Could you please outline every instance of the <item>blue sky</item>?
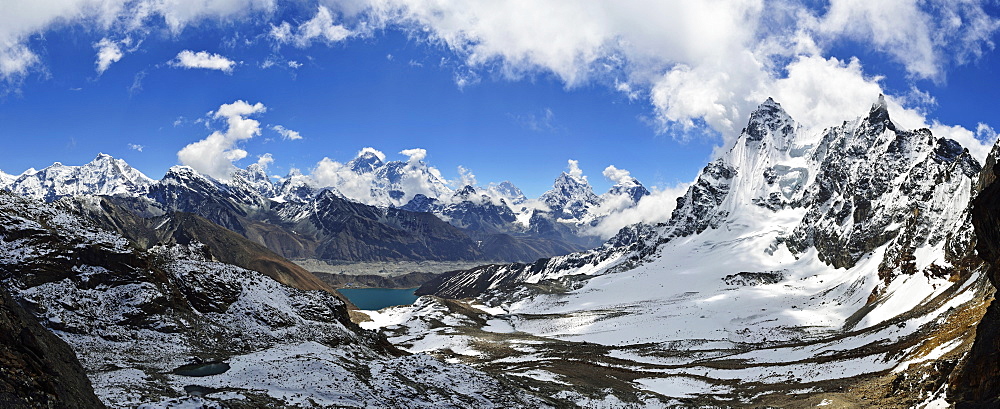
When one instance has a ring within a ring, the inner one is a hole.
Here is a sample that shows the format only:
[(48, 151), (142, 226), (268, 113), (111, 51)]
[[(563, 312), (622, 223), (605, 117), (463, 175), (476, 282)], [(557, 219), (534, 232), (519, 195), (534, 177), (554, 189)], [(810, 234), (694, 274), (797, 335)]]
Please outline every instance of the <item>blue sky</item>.
[[(453, 180), (460, 165), (473, 171), (481, 185), (510, 179), (532, 197), (547, 189), (569, 159), (576, 159), (599, 193), (611, 185), (600, 174), (609, 165), (626, 169), (646, 185), (668, 188), (692, 179), (716, 149), (735, 138), (753, 106), (772, 95), (805, 125), (821, 128), (864, 113), (880, 91), (887, 93), (905, 125), (925, 125), (966, 145), (991, 138), (1000, 86), (996, 71), (997, 8), (974, 2), (952, 9), (948, 2), (888, 2), (883, 6), (848, 0), (813, 3), (811, 8), (783, 2), (734, 1), (704, 10), (679, 2), (606, 3), (598, 16), (591, 3), (568, 6), (557, 2), (430, 2), (415, 0), (274, 3), (269, 0), (222, 0), (156, 9), (147, 17), (130, 22), (139, 12), (131, 1), (114, 10), (95, 10), (88, 0), (77, 0), (58, 10), (21, 8), (8, 17), (35, 23), (0, 25), (0, 138), (4, 143), (0, 169), (13, 174), (59, 162), (82, 165), (101, 151), (124, 159), (154, 179), (179, 162), (177, 152), (227, 125), (207, 114), (237, 100), (263, 104), (267, 110), (249, 116), (260, 121), (261, 133), (232, 145), (248, 154), (234, 165), (244, 167), (265, 153), (274, 156), (268, 172), (282, 176), (294, 167), (308, 173), (324, 156), (344, 163), (368, 145), (402, 161), (401, 149), (422, 148), (429, 152), (426, 161)], [(228, 70), (181, 67), (177, 55), (186, 50), (232, 61)], [(115, 44), (122, 55), (99, 74), (95, 62), (103, 39)], [(697, 26), (659, 31), (644, 28), (708, 18), (711, 36)], [(303, 139), (289, 141), (271, 128), (276, 124), (299, 133)], [(747, 27), (731, 27), (727, 20), (750, 22)]]

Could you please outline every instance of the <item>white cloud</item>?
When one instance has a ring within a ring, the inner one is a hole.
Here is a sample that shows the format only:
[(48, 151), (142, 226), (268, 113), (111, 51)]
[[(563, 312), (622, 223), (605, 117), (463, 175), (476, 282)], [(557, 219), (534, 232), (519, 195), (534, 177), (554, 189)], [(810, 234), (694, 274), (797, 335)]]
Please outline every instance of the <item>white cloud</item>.
[(467, 186), (476, 186), (477, 182), (476, 177), (471, 170), (468, 169), (463, 166), (458, 166), (457, 170), (459, 174), (459, 178), (452, 184), (460, 188)]
[[(943, 66), (954, 60), (961, 63), (970, 57), (978, 57), (987, 49), (993, 49), (992, 35), (998, 30), (1000, 22), (986, 14), (980, 1), (935, 0), (931, 1), (897, 0), (869, 1), (865, 0), (832, 0), (825, 14), (816, 18), (811, 27), (821, 36), (837, 38), (845, 37), (872, 44), (875, 49), (891, 56), (904, 66), (910, 74), (922, 78), (940, 78), (943, 74)], [(950, 58), (946, 55), (949, 51), (953, 54)]]
[[(749, 0), (644, 0), (540, 1), (506, 0), (471, 2), (457, 0), (332, 0), (306, 5), (316, 11), (308, 21), (271, 25), (268, 34), (278, 43), (306, 47), (317, 41), (336, 43), (356, 35), (372, 35), (382, 28), (403, 28), (416, 38), (451, 50), (458, 57), (447, 59), (455, 70), (454, 80), (461, 89), (479, 82), (483, 72), (513, 79), (548, 73), (572, 87), (597, 81), (634, 99), (648, 99), (662, 131), (709, 128), (731, 142), (753, 107), (771, 95), (790, 111), (806, 114), (798, 120), (818, 126), (827, 121), (823, 112), (805, 103), (820, 93), (839, 94), (821, 102), (832, 112), (855, 112), (866, 107), (877, 93), (856, 97), (842, 87), (815, 82), (813, 74), (824, 72), (836, 74), (838, 84), (863, 83), (862, 90), (881, 89), (878, 77), (864, 72), (863, 63), (847, 57), (836, 59), (829, 55), (830, 49), (858, 49), (857, 54), (889, 58), (910, 74), (911, 79), (943, 80), (949, 68), (975, 60), (995, 47), (992, 39), (1000, 27), (1000, 20), (989, 14), (987, 0), (832, 0), (807, 7), (802, 2)], [(16, 87), (28, 73), (45, 70), (37, 51), (27, 47), (27, 39), (58, 25), (83, 24), (102, 34), (150, 33), (150, 22), (163, 21), (173, 35), (204, 20), (231, 21), (254, 16), (271, 22), (277, 11), (277, 0), (216, 0), (200, 1), (126, 0), (67, 0), (39, 2), (6, 1), (0, 14), (0, 80)], [(923, 103), (900, 95), (888, 95), (923, 118), (919, 122), (934, 123), (912, 105)], [(219, 55), (205, 67), (230, 72), (236, 63)], [(111, 49), (96, 61), (98, 72), (112, 64), (116, 55)]]
[(25, 46), (21, 44), (4, 44), (0, 41), (0, 78), (9, 83), (15, 83), (19, 81), (28, 74), (29, 70), (40, 62), (37, 55)]
[(408, 156), (407, 164), (415, 164), (420, 161), (426, 158), (427, 154), (427, 150), (420, 148), (413, 148), (400, 151), (399, 153)]
[(98, 74), (101, 74), (109, 68), (111, 64), (120, 60), (123, 56), (123, 52), (117, 43), (107, 38), (102, 38), (98, 43), (94, 44), (94, 48), (98, 50), (97, 57), (95, 63)]
[(194, 52), (190, 50), (183, 50), (172, 60), (168, 62), (171, 66), (188, 69), (193, 68), (209, 69), (222, 71), (226, 73), (231, 73), (236, 62), (229, 59), (221, 55), (212, 53), (205, 51)]
[(370, 192), (373, 185), (375, 176), (373, 173), (357, 174), (344, 164), (325, 157), (311, 170), (311, 178), (316, 181), (319, 186), (324, 187), (334, 187), (347, 197), (362, 203), (373, 204), (373, 199)]
[(270, 128), (277, 132), (281, 135), (283, 139), (288, 140), (299, 140), (304, 139), (299, 132), (288, 129), (280, 125), (275, 125)]
[(359, 157), (367, 153), (370, 153), (376, 156), (380, 161), (384, 162), (386, 159), (386, 155), (381, 151), (372, 147), (365, 147), (358, 152), (356, 156)]
[(273, 155), (270, 153), (266, 153), (258, 156), (258, 161), (255, 163), (264, 169), (267, 169), (270, 164), (274, 162)]
[(145, 146), (136, 144), (129, 143), (128, 145), (129, 149), (134, 150), (140, 152), (142, 152)]
[(603, 176), (616, 184), (623, 184), (630, 183), (634, 180), (631, 176), (629, 171), (623, 169), (619, 169), (613, 165), (609, 165), (603, 172)]
[(584, 176), (582, 171), (579, 167), (579, 161), (570, 159), (566, 162), (568, 163), (567, 168), (567, 173), (571, 176), (577, 178), (581, 178), (586, 181), (586, 176)]
[(976, 138), (987, 142), (991, 143), (997, 140), (997, 133), (992, 127), (985, 123), (981, 122), (977, 124), (976, 133)]
[(321, 39), (330, 44), (345, 40), (352, 35), (352, 31), (342, 25), (334, 24), (334, 19), (330, 9), (321, 5), (313, 18), (293, 28), (290, 23), (284, 22), (271, 28), (270, 35), (274, 40), (281, 44), (292, 44), (297, 47), (302, 48), (310, 46), (313, 40)]
[(256, 120), (248, 118), (249, 115), (265, 112), (266, 108), (262, 103), (250, 104), (239, 99), (233, 103), (220, 106), (218, 110), (207, 114), (214, 119), (225, 119), (228, 128), (223, 132), (217, 130), (204, 139), (190, 144), (178, 152), (178, 159), (182, 164), (190, 166), (200, 172), (219, 179), (228, 179), (231, 172), (236, 169), (232, 162), (245, 158), (249, 153), (237, 146), (240, 142), (254, 137), (261, 133), (260, 123)]
[[(948, 67), (973, 60), (994, 47), (991, 38), (998, 30), (1000, 21), (984, 12), (984, 1), (838, 0), (811, 9), (797, 2), (746, 0), (711, 0), (707, 1), (661, 0), (563, 2), (502, 0), (474, 3), (444, 0), (371, 0), (374, 25), (395, 25), (410, 29), (414, 36), (450, 48), (464, 62), (456, 68), (455, 80), (460, 89), (477, 81), (479, 72), (496, 72), (513, 80), (537, 73), (551, 73), (571, 87), (598, 80), (632, 98), (648, 97), (659, 127), (681, 137), (709, 130), (732, 142), (753, 109), (768, 96), (775, 97), (795, 118), (810, 127), (828, 126), (847, 117), (849, 112), (862, 114), (879, 93), (885, 93), (878, 76), (865, 73), (861, 61), (825, 56), (828, 49), (848, 41), (850, 46), (890, 57), (914, 78), (940, 79)], [(889, 97), (910, 110), (899, 117), (915, 113), (925, 116), (915, 105), (927, 105), (928, 98), (913, 99), (922, 92), (914, 88), (905, 95)]]
[(608, 214), (597, 225), (587, 229), (585, 233), (607, 239), (615, 235), (623, 227), (637, 223), (646, 223), (653, 224), (669, 220), (672, 212), (676, 206), (676, 199), (686, 192), (688, 184), (679, 184), (675, 186), (662, 189), (653, 189), (650, 195), (645, 196), (633, 207), (630, 200), (624, 197), (619, 197), (620, 202), (610, 201), (597, 210)]

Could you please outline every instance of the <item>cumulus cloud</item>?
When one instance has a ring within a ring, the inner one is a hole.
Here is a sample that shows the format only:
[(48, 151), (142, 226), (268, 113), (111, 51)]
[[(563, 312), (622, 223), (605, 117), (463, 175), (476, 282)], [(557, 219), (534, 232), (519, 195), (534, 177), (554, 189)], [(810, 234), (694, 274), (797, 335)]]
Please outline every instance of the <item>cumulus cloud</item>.
[[(863, 112), (879, 93), (887, 94), (878, 76), (866, 74), (859, 59), (825, 56), (829, 49), (845, 42), (891, 58), (914, 78), (940, 79), (948, 67), (974, 60), (993, 47), (992, 36), (998, 31), (1000, 20), (985, 12), (984, 1), (900, 0), (877, 2), (858, 0), (832, 0), (830, 4), (811, 8), (795, 2), (761, 2), (757, 0), (683, 1), (640, 0), (636, 1), (541, 2), (499, 1), (474, 3), (422, 0), (379, 0), (372, 9), (356, 9), (376, 14), (373, 22), (409, 28), (415, 36), (449, 48), (463, 59), (455, 81), (462, 88), (480, 71), (497, 72), (513, 80), (536, 73), (551, 73), (571, 87), (597, 80), (633, 99), (648, 98), (659, 130), (683, 137), (714, 133), (732, 142), (752, 110), (769, 95), (775, 98), (809, 129), (835, 125), (850, 113)], [(900, 96), (889, 95), (897, 104), (922, 117), (926, 115)]]
[(421, 161), (426, 158), (427, 154), (427, 150), (420, 148), (415, 148), (411, 149), (407, 149), (399, 152), (401, 154), (408, 156), (407, 164), (415, 164)]
[(629, 171), (623, 169), (619, 169), (613, 165), (609, 165), (603, 172), (603, 176), (610, 181), (614, 182), (616, 184), (623, 184), (632, 183), (633, 179), (631, 176)]
[(225, 120), (227, 127), (225, 131), (215, 131), (204, 139), (187, 145), (177, 153), (178, 159), (182, 164), (189, 166), (202, 173), (220, 179), (228, 179), (232, 171), (237, 168), (232, 163), (246, 157), (248, 153), (237, 145), (241, 142), (253, 138), (261, 133), (260, 123), (256, 120), (248, 118), (248, 116), (266, 111), (266, 107), (260, 102), (252, 105), (241, 99), (230, 104), (221, 105), (217, 111), (209, 112), (208, 116), (216, 120)]
[(377, 157), (380, 161), (384, 162), (386, 159), (386, 155), (381, 151), (372, 147), (365, 147), (358, 152), (356, 156), (360, 157), (366, 154), (372, 154)]
[(258, 156), (258, 161), (255, 163), (263, 169), (267, 169), (270, 164), (274, 162), (273, 154), (269, 153), (267, 153)]
[(35, 53), (22, 44), (4, 44), (0, 41), (0, 78), (9, 84), (18, 82), (28, 74), (29, 70), (39, 63), (39, 58)]
[(459, 174), (459, 178), (453, 184), (460, 188), (467, 186), (476, 186), (477, 182), (476, 177), (471, 170), (468, 169), (463, 166), (458, 166), (457, 170)]
[(277, 132), (281, 135), (283, 139), (288, 140), (299, 140), (303, 139), (300, 133), (296, 131), (288, 129), (280, 125), (275, 125), (270, 128)]
[(111, 64), (117, 62), (123, 57), (123, 53), (118, 43), (115, 42), (107, 38), (102, 38), (98, 43), (94, 44), (94, 48), (98, 50), (96, 61), (95, 61), (97, 73), (101, 74), (109, 68)]
[(583, 171), (579, 167), (579, 161), (571, 159), (567, 161), (567, 173), (571, 176), (576, 178), (580, 178), (586, 181), (586, 176), (583, 175)]
[(375, 204), (371, 192), (375, 179), (374, 173), (365, 173), (359, 174), (354, 172), (345, 164), (333, 160), (328, 157), (324, 157), (311, 171), (311, 177), (320, 187), (334, 187), (347, 197), (359, 202), (369, 204)]
[(230, 74), (237, 63), (221, 55), (212, 53), (205, 51), (194, 52), (190, 50), (183, 50), (172, 60), (168, 62), (170, 66), (188, 69), (195, 68), (217, 70)]
[(130, 143), (128, 145), (129, 149), (134, 150), (140, 152), (142, 152), (144, 148), (144, 146), (142, 145)]
[(351, 31), (342, 25), (334, 24), (334, 19), (330, 9), (321, 5), (313, 18), (293, 28), (290, 23), (284, 22), (271, 28), (270, 35), (274, 40), (281, 44), (292, 44), (297, 47), (302, 48), (308, 47), (315, 39), (321, 39), (329, 44), (342, 41), (353, 35)]

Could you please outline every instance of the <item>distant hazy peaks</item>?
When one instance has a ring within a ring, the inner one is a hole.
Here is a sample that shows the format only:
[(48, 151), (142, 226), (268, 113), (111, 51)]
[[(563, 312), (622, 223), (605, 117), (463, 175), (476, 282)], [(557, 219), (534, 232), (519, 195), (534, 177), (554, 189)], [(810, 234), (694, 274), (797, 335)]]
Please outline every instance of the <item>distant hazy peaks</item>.
[(527, 199), (521, 190), (510, 181), (504, 181), (498, 184), (490, 186), (487, 190), (491, 196), (503, 198), (508, 204), (515, 205), (524, 203)]

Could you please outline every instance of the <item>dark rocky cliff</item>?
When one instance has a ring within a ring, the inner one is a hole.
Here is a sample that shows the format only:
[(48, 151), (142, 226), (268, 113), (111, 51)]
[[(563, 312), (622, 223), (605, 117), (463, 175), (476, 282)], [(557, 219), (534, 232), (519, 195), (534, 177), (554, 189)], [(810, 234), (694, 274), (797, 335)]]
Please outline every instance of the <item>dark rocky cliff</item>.
[(70, 346), (42, 326), (37, 321), (9, 296), (5, 288), (0, 290), (0, 407), (11, 409), (32, 408), (105, 408), (97, 397), (84, 370)]
[[(952, 379), (949, 400), (955, 403), (956, 408), (1000, 408), (1000, 307), (994, 298), (976, 329), (976, 339), (959, 373)], [(1000, 145), (996, 145), (986, 161), (977, 186), (981, 191), (972, 204), (972, 221), (977, 239), (976, 248), (978, 255), (990, 265), (986, 276), (995, 288), (1000, 284), (1000, 183), (996, 183), (997, 175), (996, 164)]]

